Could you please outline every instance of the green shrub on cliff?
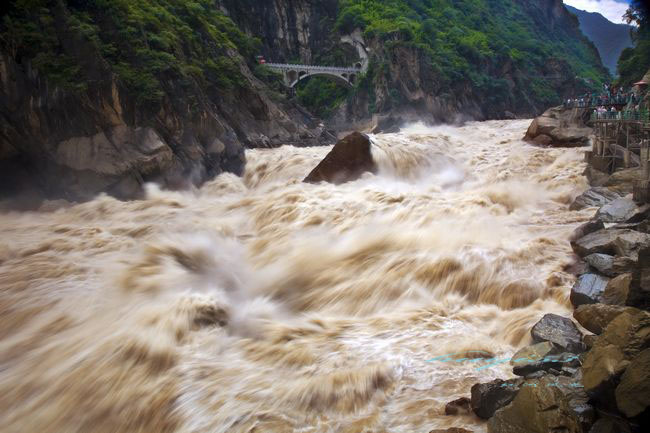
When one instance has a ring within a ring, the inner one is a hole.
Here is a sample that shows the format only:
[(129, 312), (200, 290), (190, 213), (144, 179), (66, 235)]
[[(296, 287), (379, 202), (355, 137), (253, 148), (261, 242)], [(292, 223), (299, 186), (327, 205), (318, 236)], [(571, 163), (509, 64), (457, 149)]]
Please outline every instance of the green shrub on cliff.
[(317, 76), (306, 78), (306, 84), (299, 83), (296, 91), (299, 102), (311, 111), (312, 113), (321, 118), (326, 119), (330, 117), (335, 109), (345, 100), (348, 94), (348, 89), (329, 78)]
[(648, 8), (640, 0), (636, 0), (631, 3), (626, 15), (628, 22), (637, 24), (636, 28), (632, 33), (632, 38), (635, 45), (633, 48), (627, 48), (622, 52), (617, 64), (619, 75), (618, 84), (625, 86), (629, 86), (643, 77), (650, 68), (650, 16), (648, 12)]
[[(103, 65), (111, 70), (138, 104), (155, 110), (164, 95), (171, 95), (179, 90), (173, 87), (180, 85), (189, 98), (199, 99), (204, 91), (218, 94), (246, 84), (235, 57), (237, 52), (251, 60), (260, 42), (245, 35), (215, 5), (212, 0), (18, 0), (12, 2), (3, 18), (0, 30), (4, 49), (20, 61), (27, 60), (54, 85), (73, 90), (84, 90), (93, 78), (92, 69)], [(92, 65), (93, 60), (102, 65)]]

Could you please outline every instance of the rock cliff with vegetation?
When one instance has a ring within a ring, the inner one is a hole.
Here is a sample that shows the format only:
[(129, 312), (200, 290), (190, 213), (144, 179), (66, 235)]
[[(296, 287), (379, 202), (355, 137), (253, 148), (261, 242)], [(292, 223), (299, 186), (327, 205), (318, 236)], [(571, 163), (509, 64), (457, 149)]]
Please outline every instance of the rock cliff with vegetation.
[(4, 6), (1, 28), (0, 74), (2, 78), (0, 105), (2, 132), (0, 136), (0, 180), (4, 194), (26, 190), (75, 200), (88, 198), (100, 191), (107, 191), (119, 197), (136, 197), (143, 182), (153, 180), (171, 187), (180, 187), (201, 181), (224, 171), (240, 174), (245, 164), (244, 148), (269, 146), (287, 143), (319, 144), (321, 131), (307, 113), (267, 86), (254, 75), (255, 57), (261, 44), (260, 40), (245, 34), (210, 0), (178, 1), (152, 0), (134, 2), (125, 0), (18, 0)]
[[(504, 117), (508, 111), (518, 115), (532, 116), (570, 96), (610, 79), (595, 48), (580, 32), (577, 19), (566, 10), (560, 0), (529, 1), (525, 0), (458, 1), (440, 0), (347, 0), (318, 2), (299, 7), (288, 1), (284, 13), (278, 13), (281, 2), (262, 3), (252, 0), (238, 2), (223, 0), (224, 8), (238, 25), (252, 34), (261, 28), (265, 57), (274, 61), (329, 64), (354, 63), (356, 51), (340, 39), (355, 32), (363, 38), (370, 59), (368, 73), (347, 93), (341, 92), (332, 97), (331, 89), (322, 85), (323, 79), (313, 78), (297, 89), (304, 104), (325, 114), (335, 114), (331, 107), (340, 103), (344, 107), (338, 117), (348, 121), (391, 112), (411, 112), (431, 120), (453, 120), (459, 115), (480, 119)], [(265, 24), (258, 22), (261, 14), (269, 21)]]
[[(593, 45), (579, 32), (577, 20), (567, 12), (560, 0), (387, 0), (328, 0), (316, 2), (241, 0), (15, 0), (4, 6), (0, 29), (1, 119), (0, 160), (2, 194), (27, 190), (72, 199), (85, 199), (103, 190), (120, 197), (136, 197), (143, 183), (152, 180), (174, 188), (198, 183), (223, 171), (242, 173), (245, 148), (290, 144), (313, 145), (331, 141), (323, 126), (298, 104), (344, 128), (349, 122), (366, 121), (376, 114), (399, 120), (404, 113), (434, 121), (450, 121), (462, 116), (479, 119), (538, 114), (547, 106), (609, 78)], [(255, 61), (260, 53), (271, 61), (329, 65), (352, 65), (362, 54), (368, 58), (368, 70), (350, 90), (318, 76), (302, 81), (297, 88), (297, 99), (288, 98), (280, 77)]]

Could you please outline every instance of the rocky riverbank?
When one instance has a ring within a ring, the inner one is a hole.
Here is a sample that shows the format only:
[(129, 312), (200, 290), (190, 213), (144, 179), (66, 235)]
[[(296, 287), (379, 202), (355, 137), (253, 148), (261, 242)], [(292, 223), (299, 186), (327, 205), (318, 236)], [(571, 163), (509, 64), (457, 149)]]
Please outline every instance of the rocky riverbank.
[[(475, 384), (471, 389), (471, 398), (465, 398), (466, 407), (479, 417), (487, 420), (488, 433), (516, 433), (545, 432), (598, 433), (646, 432), (650, 425), (650, 205), (633, 202), (631, 191), (639, 170), (632, 169), (622, 170), (610, 175), (599, 172), (589, 165), (586, 173), (594, 186), (575, 199), (570, 208), (574, 210), (599, 207), (593, 218), (576, 229), (571, 239), (571, 246), (577, 257), (577, 280), (571, 291), (570, 300), (574, 308), (573, 319), (548, 313), (531, 330), (533, 344), (518, 351), (509, 361), (517, 378)], [(573, 114), (552, 108), (543, 117), (557, 121)], [(543, 133), (549, 137), (562, 128), (557, 125)], [(448, 413), (453, 413), (459, 401), (448, 404)], [(539, 117), (531, 126), (533, 130), (540, 127)]]

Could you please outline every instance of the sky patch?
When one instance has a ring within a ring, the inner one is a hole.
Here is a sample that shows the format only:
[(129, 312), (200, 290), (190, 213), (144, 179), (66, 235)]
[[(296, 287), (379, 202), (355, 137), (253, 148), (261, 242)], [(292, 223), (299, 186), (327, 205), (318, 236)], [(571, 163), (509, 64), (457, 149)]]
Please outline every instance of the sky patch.
[(629, 2), (624, 0), (564, 0), (564, 3), (579, 9), (591, 12), (597, 12), (599, 13), (609, 20), (615, 23), (626, 23), (622, 17), (627, 9)]

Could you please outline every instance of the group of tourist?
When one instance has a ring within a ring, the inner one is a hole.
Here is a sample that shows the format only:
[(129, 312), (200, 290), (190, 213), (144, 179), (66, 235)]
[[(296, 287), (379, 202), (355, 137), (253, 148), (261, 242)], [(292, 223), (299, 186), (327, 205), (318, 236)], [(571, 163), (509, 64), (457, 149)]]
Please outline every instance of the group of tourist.
[(592, 117), (594, 119), (628, 120), (643, 120), (647, 118), (647, 110), (640, 110), (639, 104), (621, 109), (617, 109), (616, 105), (612, 105), (609, 109), (605, 106), (599, 106), (593, 110)]
[(637, 105), (640, 101), (638, 96), (632, 91), (627, 91), (622, 88), (610, 88), (609, 85), (604, 85), (603, 90), (600, 94), (596, 93), (589, 94), (585, 94), (577, 98), (571, 99), (567, 99), (564, 103), (565, 108), (577, 107), (581, 108), (617, 105), (621, 106), (630, 104), (633, 106)]

